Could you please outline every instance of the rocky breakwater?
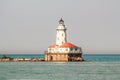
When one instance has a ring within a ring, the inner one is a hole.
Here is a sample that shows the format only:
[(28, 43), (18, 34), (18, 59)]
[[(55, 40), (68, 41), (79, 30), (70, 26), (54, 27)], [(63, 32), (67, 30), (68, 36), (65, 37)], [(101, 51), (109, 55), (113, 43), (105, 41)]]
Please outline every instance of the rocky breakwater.
[(0, 62), (32, 62), (45, 61), (44, 58), (12, 58), (5, 55), (2, 56), (4, 57), (0, 57)]

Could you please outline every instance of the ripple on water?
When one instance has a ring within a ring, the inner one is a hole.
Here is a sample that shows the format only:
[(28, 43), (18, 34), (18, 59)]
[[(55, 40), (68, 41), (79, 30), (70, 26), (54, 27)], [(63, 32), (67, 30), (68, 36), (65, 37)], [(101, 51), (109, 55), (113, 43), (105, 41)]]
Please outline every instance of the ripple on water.
[(20, 62), (22, 63), (16, 62), (11, 62), (10, 64), (8, 63), (0, 63), (1, 67), (0, 65), (0, 79), (3, 80), (120, 80), (120, 62), (84, 62), (80, 63), (76, 62), (75, 63), (71, 62), (65, 63), (60, 63), (44, 62), (35, 62), (37, 63), (31, 62)]

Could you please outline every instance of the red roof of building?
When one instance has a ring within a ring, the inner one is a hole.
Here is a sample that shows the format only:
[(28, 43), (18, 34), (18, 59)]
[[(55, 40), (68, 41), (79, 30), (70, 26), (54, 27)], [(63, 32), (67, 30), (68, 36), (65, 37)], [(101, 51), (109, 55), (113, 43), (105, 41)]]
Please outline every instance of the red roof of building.
[[(65, 43), (64, 43), (59, 47), (62, 48), (76, 48), (77, 46), (71, 43), (67, 42)], [(50, 46), (49, 47), (49, 48), (53, 48), (59, 45), (54, 44)]]
[(71, 43), (67, 42), (63, 44), (59, 47), (64, 48), (76, 48), (77, 46)]

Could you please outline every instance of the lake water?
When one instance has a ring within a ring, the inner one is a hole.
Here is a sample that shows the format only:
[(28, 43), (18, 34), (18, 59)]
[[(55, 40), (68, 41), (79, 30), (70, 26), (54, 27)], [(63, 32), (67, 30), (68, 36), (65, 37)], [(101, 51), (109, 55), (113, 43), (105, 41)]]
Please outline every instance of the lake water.
[[(120, 54), (84, 54), (83, 56), (85, 60), (88, 60), (84, 62), (0, 62), (0, 80), (120, 80)], [(41, 57), (43, 56), (45, 55), (41, 55)], [(20, 58), (20, 55), (19, 56)], [(35, 58), (35, 55), (34, 56)]]

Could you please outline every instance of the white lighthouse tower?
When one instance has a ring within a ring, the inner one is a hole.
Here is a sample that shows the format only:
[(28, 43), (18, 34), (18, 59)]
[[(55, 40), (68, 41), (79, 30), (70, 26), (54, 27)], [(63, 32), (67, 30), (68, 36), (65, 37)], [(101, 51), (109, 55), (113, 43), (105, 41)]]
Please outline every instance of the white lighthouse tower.
[(64, 22), (61, 17), (61, 21), (60, 19), (59, 24), (56, 30), (57, 31), (56, 38), (56, 45), (60, 46), (68, 41), (67, 40), (66, 36), (67, 38), (66, 33), (66, 29), (64, 23)]
[(62, 18), (59, 20), (58, 28), (57, 26), (56, 33), (56, 43), (52, 45), (49, 46), (47, 52), (45, 52), (45, 61), (83, 61), (82, 56), (82, 51), (80, 47), (78, 47), (75, 45), (69, 42), (67, 42), (67, 38), (66, 31), (67, 30), (64, 24), (64, 22)]

